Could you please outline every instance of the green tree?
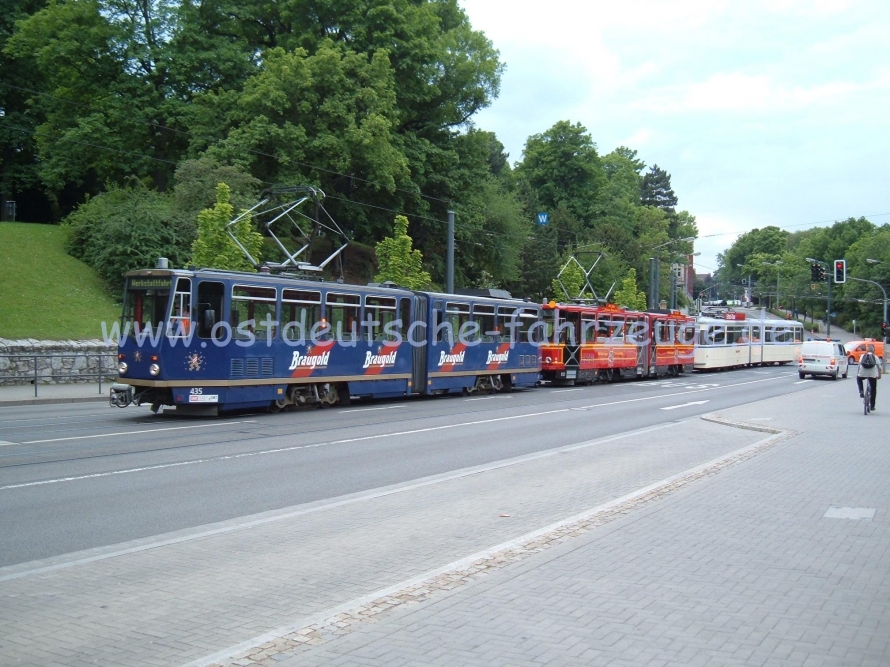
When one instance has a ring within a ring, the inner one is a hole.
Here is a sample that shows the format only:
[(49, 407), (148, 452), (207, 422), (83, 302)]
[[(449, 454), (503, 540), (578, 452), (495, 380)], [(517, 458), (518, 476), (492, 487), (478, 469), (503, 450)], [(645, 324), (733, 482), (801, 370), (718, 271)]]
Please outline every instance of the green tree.
[(618, 305), (634, 310), (642, 311), (646, 309), (647, 303), (647, 298), (646, 294), (638, 289), (637, 284), (636, 270), (631, 268), (614, 293), (611, 300)]
[(596, 145), (580, 122), (573, 125), (568, 121), (560, 121), (544, 133), (533, 135), (527, 140), (522, 161), (516, 168), (516, 177), (526, 181), (535, 192), (537, 205), (542, 210), (552, 213), (561, 207), (585, 226), (589, 226), (594, 216), (594, 206), (599, 190), (606, 181)]
[(432, 281), (430, 275), (422, 267), (423, 259), (420, 251), (412, 248), (413, 243), (411, 238), (408, 234), (408, 220), (405, 216), (397, 215), (393, 227), (393, 236), (385, 238), (376, 245), (376, 253), (378, 261), (378, 273), (374, 280), (378, 282), (391, 282), (408, 289), (425, 289), (430, 287)]
[(562, 301), (577, 299), (588, 299), (593, 298), (593, 294), (586, 289), (586, 276), (585, 271), (573, 255), (569, 255), (557, 276), (551, 282), (551, 292), (555, 300)]
[(5, 216), (5, 201), (16, 200), (19, 211), (19, 218), (33, 220), (35, 207), (29, 203), (42, 198), (34, 190), (39, 184), (35, 154), (37, 149), (33, 136), (35, 120), (29, 109), (28, 97), (20, 87), (24, 86), (40, 89), (42, 85), (40, 75), (32, 59), (15, 57), (5, 51), (6, 44), (14, 33), (16, 21), (23, 20), (44, 6), (45, 2), (38, 0), (4, 0), (0, 6), (0, 87), (0, 108), (2, 112), (2, 122), (0, 126), (0, 208), (0, 216)]
[(649, 171), (643, 176), (641, 186), (641, 200), (643, 205), (659, 208), (669, 214), (674, 213), (678, 200), (672, 188), (670, 174), (656, 165), (652, 165)]
[[(191, 263), (195, 266), (227, 270), (246, 271), (254, 271), (255, 269), (243, 252), (227, 233), (227, 227), (233, 218), (234, 209), (231, 203), (231, 189), (224, 183), (219, 183), (216, 192), (216, 202), (213, 207), (202, 211), (198, 217), (198, 235), (192, 246), (192, 256)], [(232, 233), (250, 254), (259, 262), (260, 249), (263, 243), (263, 236), (254, 230), (250, 216), (244, 216), (232, 229)]]
[(93, 267), (116, 295), (122, 286), (125, 273), (131, 270), (153, 267), (158, 257), (167, 257), (175, 265), (183, 265), (189, 253), (187, 240), (179, 234), (176, 226), (172, 223), (173, 199), (170, 194), (155, 192), (138, 182), (128, 187), (111, 189), (87, 201), (63, 221), (69, 226), (68, 253)]

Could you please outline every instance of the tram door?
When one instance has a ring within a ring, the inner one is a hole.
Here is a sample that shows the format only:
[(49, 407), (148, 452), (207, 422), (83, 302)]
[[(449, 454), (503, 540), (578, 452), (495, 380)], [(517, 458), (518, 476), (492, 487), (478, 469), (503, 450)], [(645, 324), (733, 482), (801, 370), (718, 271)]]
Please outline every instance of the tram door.
[(427, 366), (428, 342), (430, 338), (430, 333), (427, 329), (428, 325), (428, 296), (414, 295), (414, 317), (413, 322), (422, 323), (426, 326), (414, 326), (409, 343), (412, 345), (413, 357), (412, 382), (413, 393), (426, 393), (427, 385)]
[(751, 348), (750, 363), (753, 364), (761, 364), (763, 361), (763, 333), (761, 325), (752, 323), (750, 326), (749, 339), (749, 344)]

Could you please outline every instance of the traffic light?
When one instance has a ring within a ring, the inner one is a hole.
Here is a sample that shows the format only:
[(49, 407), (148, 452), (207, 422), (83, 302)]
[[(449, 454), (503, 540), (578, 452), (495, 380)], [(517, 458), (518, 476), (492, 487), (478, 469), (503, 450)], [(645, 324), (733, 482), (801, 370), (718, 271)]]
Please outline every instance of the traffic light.
[(826, 270), (824, 266), (820, 264), (819, 266), (818, 264), (819, 274), (819, 278), (818, 276), (819, 281), (825, 281), (826, 277)]
[(887, 334), (887, 323), (882, 321), (881, 326), (881, 334), (883, 338), (886, 338)]
[(820, 269), (821, 267), (817, 264), (811, 264), (811, 282), (818, 282), (820, 279)]
[(834, 261), (834, 282), (837, 284), (841, 284), (846, 282), (846, 261), (842, 259), (839, 259)]

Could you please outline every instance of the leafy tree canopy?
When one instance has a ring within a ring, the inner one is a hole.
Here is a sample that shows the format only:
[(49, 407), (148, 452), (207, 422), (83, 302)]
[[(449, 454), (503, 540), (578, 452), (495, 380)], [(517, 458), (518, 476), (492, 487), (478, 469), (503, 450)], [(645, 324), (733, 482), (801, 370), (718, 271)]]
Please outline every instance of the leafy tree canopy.
[[(198, 235), (192, 246), (192, 254), (191, 263), (195, 266), (227, 270), (246, 271), (255, 271), (255, 268), (227, 232), (228, 225), (234, 217), (234, 208), (230, 202), (231, 190), (224, 182), (217, 185), (216, 202), (213, 207), (201, 211), (198, 217)], [(250, 216), (243, 216), (232, 228), (232, 233), (257, 262), (261, 261), (260, 252), (264, 238), (254, 230)]]
[(637, 288), (637, 283), (636, 270), (631, 268), (624, 279), (620, 283), (613, 295), (612, 301), (618, 305), (634, 310), (642, 311), (646, 309), (647, 305), (647, 294)]
[(402, 287), (410, 289), (425, 289), (430, 287), (432, 281), (430, 275), (422, 269), (423, 258), (420, 251), (412, 248), (413, 243), (411, 238), (408, 234), (408, 219), (400, 215), (395, 217), (393, 228), (393, 236), (385, 238), (377, 244), (376, 249), (379, 271), (375, 278), (377, 282), (392, 282)]
[(568, 121), (559, 121), (547, 131), (529, 137), (525, 145), (523, 161), (516, 168), (517, 177), (525, 180), (536, 193), (537, 204), (542, 210), (552, 212), (561, 207), (583, 224), (589, 225), (594, 216), (594, 203), (605, 179), (601, 161), (597, 153), (597, 148), (584, 126), (579, 123), (573, 125)]

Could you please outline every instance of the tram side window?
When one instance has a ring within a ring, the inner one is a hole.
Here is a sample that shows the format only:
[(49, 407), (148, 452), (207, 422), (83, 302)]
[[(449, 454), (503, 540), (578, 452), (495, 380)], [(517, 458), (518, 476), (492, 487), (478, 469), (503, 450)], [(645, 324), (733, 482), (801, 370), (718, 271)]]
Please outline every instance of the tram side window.
[(694, 344), (696, 333), (696, 327), (694, 322), (685, 322), (681, 327), (681, 341), (685, 344), (690, 345)]
[(794, 342), (799, 343), (803, 342), (803, 328), (798, 326), (799, 327), (794, 327)]
[(597, 334), (596, 343), (604, 343), (608, 342), (611, 335), (612, 328), (610, 316), (599, 316), (597, 319)]
[(596, 342), (596, 321), (594, 320), (584, 319), (583, 316), (581, 321), (582, 337), (582, 343), (584, 344)]
[(674, 331), (672, 322), (662, 321), (658, 321), (656, 325), (657, 331), (657, 339), (658, 343), (665, 344), (674, 343)]
[(170, 325), (169, 332), (172, 337), (180, 338), (187, 337), (191, 331), (191, 279), (179, 277), (176, 281), (176, 287), (173, 295), (172, 308), (172, 312), (170, 316)]
[(510, 342), (512, 333), (512, 342), (518, 341), (516, 327), (507, 326), (507, 324), (515, 319), (519, 313), (518, 309), (504, 306), (500, 306), (497, 310), (497, 329), (499, 333), (497, 340), (500, 342)]
[(794, 334), (791, 327), (787, 327), (782, 325), (778, 325), (771, 329), (770, 334), (770, 338), (766, 341), (778, 344), (787, 344), (793, 342), (794, 338)]
[[(200, 281), (198, 285), (197, 300), (197, 331), (199, 338), (210, 339), (214, 325), (222, 319), (222, 307), (225, 288), (223, 283), (212, 281)], [(219, 335), (225, 335), (221, 331)]]
[(726, 327), (726, 342), (729, 344), (733, 344), (745, 342), (744, 338), (745, 328), (735, 325)]
[(319, 291), (308, 291), (289, 289), (283, 289), (282, 294), (282, 334), (285, 340), (292, 341), (309, 340), (312, 334), (313, 327), (321, 321), (321, 295)]
[(709, 345), (724, 345), (726, 340), (726, 332), (723, 326), (709, 326), (706, 334)]
[(473, 306), (473, 320), (479, 325), (479, 331), (478, 336), (481, 337), (481, 341), (489, 343), (498, 341), (499, 333), (496, 329), (495, 320), (495, 306), (477, 304)]
[(448, 325), (439, 328), (436, 337), (436, 342), (442, 342), (446, 340), (450, 343), (458, 341), (462, 326), (470, 321), (470, 304), (451, 302), (446, 302), (445, 316), (443, 324)]
[(610, 329), (610, 342), (615, 343), (624, 343), (624, 327), (625, 321), (623, 317), (613, 317)]
[(359, 326), (360, 320), (360, 308), (361, 296), (354, 294), (327, 293), (326, 298), (326, 319), (331, 328), (331, 335), (342, 341), (348, 341), (359, 340), (361, 334)]
[(240, 339), (249, 339), (249, 331), (259, 340), (263, 340), (270, 336), (274, 338), (276, 334), (276, 303), (277, 293), (275, 288), (235, 285), (232, 290), (232, 296), (230, 320), (233, 338)]
[(411, 314), (412, 298), (403, 298), (400, 300), (399, 311), (399, 320), (400, 322), (398, 330), (402, 341), (406, 341), (408, 337), (408, 333), (411, 323)]
[(397, 311), (397, 302), (396, 298), (365, 296), (364, 323), (364, 336), (368, 342), (396, 340), (393, 334), (387, 334), (385, 330), (386, 325), (396, 320)]
[(519, 322), (519, 326), (517, 330), (517, 341), (522, 342), (530, 342), (529, 337), (531, 328), (539, 321), (539, 312), (533, 309), (525, 308), (518, 312)]
[(638, 346), (644, 344), (646, 341), (646, 327), (645, 320), (638, 318), (628, 318), (627, 321), (626, 337), (628, 342)]
[(763, 339), (763, 335), (762, 326), (758, 324), (759, 325), (752, 325), (750, 333), (752, 343), (759, 343)]

